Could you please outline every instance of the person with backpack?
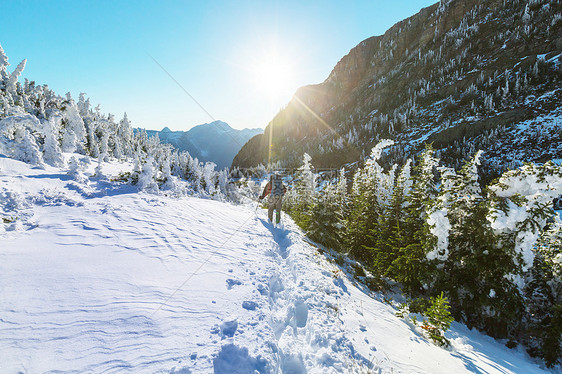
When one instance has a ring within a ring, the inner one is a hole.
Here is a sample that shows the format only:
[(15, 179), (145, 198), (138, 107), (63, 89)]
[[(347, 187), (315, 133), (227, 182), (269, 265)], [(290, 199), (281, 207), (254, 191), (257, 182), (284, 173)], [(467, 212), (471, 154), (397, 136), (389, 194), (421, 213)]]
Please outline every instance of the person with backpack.
[(286, 188), (282, 181), (280, 174), (273, 174), (270, 176), (270, 180), (264, 188), (263, 192), (259, 198), (261, 200), (269, 195), (268, 204), (268, 217), (270, 222), (274, 221), (273, 220), (273, 211), (276, 210), (276, 223), (279, 224), (281, 216), (282, 202), (283, 197), (286, 192)]

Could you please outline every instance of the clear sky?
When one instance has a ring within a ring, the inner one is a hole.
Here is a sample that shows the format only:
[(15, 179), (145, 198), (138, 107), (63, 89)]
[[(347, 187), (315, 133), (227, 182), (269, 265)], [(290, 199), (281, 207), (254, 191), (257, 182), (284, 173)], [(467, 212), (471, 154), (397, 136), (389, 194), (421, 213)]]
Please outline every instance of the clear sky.
[[(157, 129), (167, 126), (174, 130), (187, 130), (196, 125), (213, 121), (211, 117), (225, 121), (235, 128), (264, 127), (289, 100), (298, 87), (323, 82), (337, 62), (361, 41), (371, 36), (382, 34), (395, 23), (416, 13), (438, 0), (372, 0), (350, 1), (341, 0), (227, 1), (177, 1), (107, 0), (85, 1), (3, 0), (0, 15), (0, 43), (10, 60), (9, 72), (24, 58), (29, 59), (23, 76), (40, 84), (46, 84), (61, 96), (70, 91), (75, 99), (81, 91), (89, 96), (93, 105), (101, 104), (102, 113), (113, 113), (119, 120), (126, 111), (134, 127)], [(167, 74), (164, 68), (208, 113), (199, 107)]]

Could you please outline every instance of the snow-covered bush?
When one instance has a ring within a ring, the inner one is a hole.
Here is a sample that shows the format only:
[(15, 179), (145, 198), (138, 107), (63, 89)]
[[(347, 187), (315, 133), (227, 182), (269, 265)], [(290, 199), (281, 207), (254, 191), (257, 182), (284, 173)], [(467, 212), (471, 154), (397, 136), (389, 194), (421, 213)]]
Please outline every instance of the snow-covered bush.
[(56, 130), (60, 127), (61, 119), (62, 118), (53, 116), (48, 120), (43, 122), (44, 149), (44, 153), (43, 157), (45, 162), (51, 166), (60, 167), (64, 167), (64, 161), (61, 150), (59, 145), (58, 136), (58, 130)]
[(159, 190), (158, 185), (155, 180), (156, 172), (154, 169), (154, 159), (150, 155), (142, 167), (142, 171), (139, 175), (137, 185), (140, 190), (142, 190), (153, 193), (157, 193)]
[(21, 115), (19, 116), (10, 116), (0, 121), (0, 152), (21, 161), (35, 165), (43, 165), (43, 157), (36, 140), (32, 134), (37, 132), (42, 128), (38, 119), (31, 115)]
[(83, 169), (84, 167), (82, 162), (78, 160), (75, 156), (74, 156), (70, 158), (68, 165), (69, 169), (67, 174), (75, 181), (80, 183), (84, 183), (87, 179), (83, 173)]

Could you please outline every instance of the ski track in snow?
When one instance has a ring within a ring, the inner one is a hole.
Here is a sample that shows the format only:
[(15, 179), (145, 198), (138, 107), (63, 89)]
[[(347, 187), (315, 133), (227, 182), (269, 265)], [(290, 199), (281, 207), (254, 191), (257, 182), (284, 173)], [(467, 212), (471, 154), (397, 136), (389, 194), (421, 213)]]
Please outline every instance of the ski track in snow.
[(9, 159), (0, 158), (0, 193), (15, 192), (18, 208), (5, 208), (4, 215), (18, 214), (23, 218), (0, 235), (0, 372), (115, 373), (344, 373), (363, 372), (388, 373), (538, 373), (543, 371), (521, 353), (511, 351), (493, 340), (456, 323), (448, 334), (454, 346), (448, 351), (429, 343), (414, 327), (394, 316), (395, 308), (382, 302), (382, 297), (357, 285), (306, 241), (296, 226), (285, 216), (284, 228), (275, 228), (267, 222), (265, 211), (254, 212), (253, 206), (240, 206), (188, 197), (172, 198), (136, 192), (134, 187), (92, 180), (86, 186), (72, 181), (58, 169), (39, 170)]

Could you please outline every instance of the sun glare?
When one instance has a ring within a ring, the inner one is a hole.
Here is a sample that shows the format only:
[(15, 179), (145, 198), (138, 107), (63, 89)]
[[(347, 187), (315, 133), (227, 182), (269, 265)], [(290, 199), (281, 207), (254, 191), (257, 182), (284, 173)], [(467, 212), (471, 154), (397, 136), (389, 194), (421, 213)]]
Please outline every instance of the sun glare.
[(273, 53), (261, 56), (255, 64), (254, 69), (256, 84), (260, 92), (273, 99), (285, 96), (292, 94), (294, 78), (291, 66), (286, 59), (276, 54)]

